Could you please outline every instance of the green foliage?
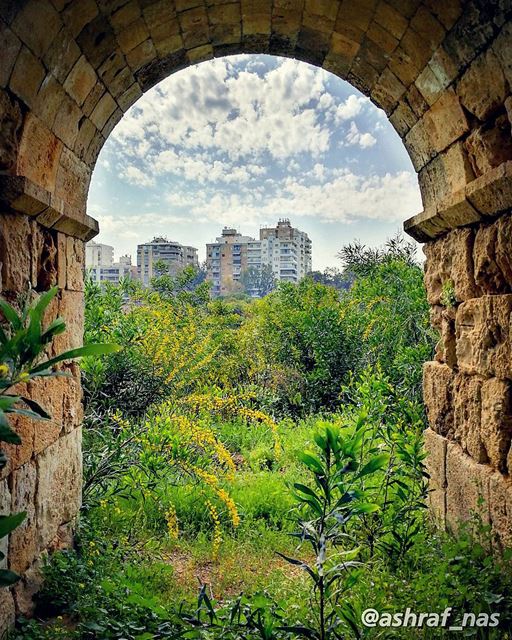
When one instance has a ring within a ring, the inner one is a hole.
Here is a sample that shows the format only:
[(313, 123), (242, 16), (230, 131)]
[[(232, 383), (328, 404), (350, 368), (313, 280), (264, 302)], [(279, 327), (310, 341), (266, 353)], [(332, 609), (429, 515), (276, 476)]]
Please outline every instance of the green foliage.
[(450, 309), (456, 308), (457, 300), (455, 292), (454, 283), (450, 280), (446, 280), (443, 284), (440, 299), (442, 305)]
[[(5, 300), (0, 298), (0, 311), (4, 320), (0, 327), (0, 442), (17, 445), (21, 444), (21, 437), (10, 427), (9, 418), (13, 415), (39, 420), (49, 420), (51, 417), (41, 405), (33, 399), (17, 393), (8, 393), (12, 390), (19, 391), (19, 385), (40, 377), (50, 377), (60, 375), (67, 375), (65, 371), (55, 369), (56, 365), (65, 361), (88, 356), (97, 356), (118, 350), (117, 346), (110, 344), (92, 344), (67, 351), (50, 358), (45, 357), (45, 351), (56, 336), (63, 333), (66, 328), (64, 320), (58, 317), (45, 327), (44, 317), (50, 303), (57, 294), (58, 290), (55, 286), (47, 292), (39, 295), (31, 302), (27, 299), (20, 313)], [(25, 512), (14, 515), (0, 516), (0, 539), (6, 536), (22, 523), (26, 516)], [(0, 569), (0, 587), (10, 586), (18, 581), (19, 577), (11, 571)], [(5, 455), (0, 449), (0, 469), (6, 466), (7, 460)], [(0, 551), (0, 562), (6, 556)]]
[(250, 266), (244, 270), (242, 272), (240, 280), (244, 291), (247, 295), (254, 297), (263, 297), (267, 295), (276, 288), (277, 282), (271, 265), (266, 265), (259, 267)]
[(299, 505), (298, 533), (293, 534), (303, 543), (307, 543), (312, 549), (315, 560), (314, 564), (280, 554), (287, 561), (304, 569), (313, 582), (313, 603), (317, 619), (314, 627), (304, 625), (288, 627), (289, 631), (297, 635), (319, 640), (342, 637), (341, 628), (347, 624), (357, 632), (358, 624), (352, 609), (346, 600), (347, 593), (357, 580), (357, 572), (353, 570), (359, 564), (356, 560), (360, 551), (358, 547), (351, 548), (348, 532), (352, 519), (379, 511), (379, 505), (368, 501), (366, 493), (361, 487), (361, 480), (374, 474), (388, 464), (389, 456), (384, 453), (374, 455), (361, 464), (361, 446), (364, 434), (364, 425), (360, 425), (350, 437), (343, 436), (335, 426), (328, 425), (314, 435), (316, 450), (303, 452), (300, 458), (314, 480), (313, 485), (294, 482), (293, 487), (294, 495)]

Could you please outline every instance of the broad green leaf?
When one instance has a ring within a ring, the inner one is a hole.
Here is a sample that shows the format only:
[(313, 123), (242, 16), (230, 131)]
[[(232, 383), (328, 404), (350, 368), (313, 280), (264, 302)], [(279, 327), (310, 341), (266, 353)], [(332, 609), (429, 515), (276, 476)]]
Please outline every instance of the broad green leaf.
[(0, 310), (6, 319), (13, 327), (16, 330), (20, 329), (22, 325), (21, 319), (15, 310), (11, 305), (1, 298), (0, 299)]
[(12, 515), (6, 516), (0, 515), (0, 538), (4, 537), (19, 526), (24, 520), (26, 516), (26, 512), (22, 512)]
[(51, 415), (37, 402), (31, 398), (21, 397), (21, 400), (30, 407), (30, 409), (42, 419), (49, 420), (51, 419)]
[(19, 445), (22, 442), (20, 436), (10, 428), (6, 415), (3, 411), (0, 410), (0, 442)]
[(20, 576), (8, 570), (0, 570), (0, 588), (4, 587), (8, 587), (14, 585), (20, 580)]
[(53, 358), (38, 365), (30, 370), (30, 374), (34, 374), (46, 370), (58, 363), (67, 360), (71, 360), (83, 357), (105, 355), (117, 352), (121, 350), (121, 346), (114, 344), (92, 344), (67, 351)]
[(301, 452), (299, 455), (299, 459), (310, 469), (318, 473), (325, 473), (321, 463), (319, 459), (312, 454), (305, 452)]
[(373, 458), (363, 467), (359, 473), (360, 477), (374, 473), (374, 472), (383, 468), (388, 464), (389, 460), (389, 454), (383, 453)]
[(361, 503), (356, 505), (353, 508), (353, 512), (356, 513), (361, 514), (368, 513), (372, 513), (380, 510), (380, 506), (374, 503)]

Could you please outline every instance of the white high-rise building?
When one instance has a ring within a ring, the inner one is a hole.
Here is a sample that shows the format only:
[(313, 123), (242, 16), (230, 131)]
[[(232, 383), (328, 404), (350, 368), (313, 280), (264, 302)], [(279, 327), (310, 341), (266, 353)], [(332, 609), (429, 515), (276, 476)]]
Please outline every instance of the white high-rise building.
[(86, 244), (86, 267), (89, 268), (95, 267), (101, 265), (105, 265), (105, 266), (113, 264), (114, 258), (114, 248), (110, 245), (94, 242), (96, 241), (91, 241)]
[(120, 280), (126, 277), (132, 277), (132, 265), (130, 256), (121, 256), (118, 262), (114, 262), (114, 248), (108, 245), (91, 241), (86, 244), (86, 271), (89, 276), (94, 282), (99, 283), (110, 282), (114, 284), (119, 284)]
[(197, 249), (193, 247), (181, 245), (180, 243), (168, 240), (162, 237), (156, 237), (150, 242), (137, 245), (137, 266), (138, 276), (144, 286), (149, 286), (152, 278), (156, 275), (155, 267), (156, 263), (161, 262), (165, 263), (170, 274), (175, 275), (184, 268), (191, 265), (197, 267), (199, 266)]
[(277, 281), (298, 282), (311, 271), (311, 262), (312, 244), (307, 234), (291, 226), (289, 219), (281, 219), (275, 227), (260, 229), (260, 240), (240, 234), (236, 229), (225, 228), (215, 242), (207, 244), (207, 262), (208, 278), (213, 282), (212, 291), (213, 295), (224, 295), (241, 290), (241, 277), (244, 271), (252, 267), (257, 269), (270, 265)]

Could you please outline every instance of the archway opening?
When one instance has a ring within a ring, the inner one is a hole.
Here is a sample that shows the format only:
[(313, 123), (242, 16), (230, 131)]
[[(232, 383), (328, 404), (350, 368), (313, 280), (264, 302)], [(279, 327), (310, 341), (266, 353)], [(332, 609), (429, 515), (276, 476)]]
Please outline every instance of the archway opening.
[[(12, 302), (30, 286), (39, 292), (56, 283), (60, 291), (49, 315), (63, 314), (71, 330), (59, 345), (77, 346), (81, 342), (83, 242), (97, 233), (97, 223), (85, 213), (89, 177), (100, 150), (122, 115), (143, 93), (174, 71), (213, 56), (256, 51), (294, 57), (321, 66), (348, 80), (383, 108), (404, 141), (419, 176), (424, 211), (406, 223), (406, 229), (418, 240), (428, 242), (426, 282), (435, 325), (442, 331), (436, 359), (425, 368), (425, 387), (430, 428), (427, 432), (432, 491), (430, 505), (442, 523), (455, 530), (475, 512), (491, 529), (498, 548), (510, 541), (510, 520), (507, 514), (510, 431), (509, 373), (510, 265), (509, 259), (510, 159), (510, 17), (508, 7), (498, 3), (420, 2), (341, 2), (197, 4), (179, 1), (174, 7), (160, 2), (30, 0), (22, 3), (5, 2), (1, 7), (2, 46), (6, 53), (1, 70), (2, 140), (2, 289)], [(48, 432), (37, 431), (26, 414), (17, 426), (24, 446), (9, 447), (11, 464), (2, 471), (2, 493), (9, 509), (27, 508), (27, 519), (8, 539), (8, 566), (25, 576), (16, 589), (2, 592), (2, 624), (11, 623), (16, 611), (31, 611), (30, 594), (36, 587), (40, 553), (67, 540), (79, 502), (80, 431), (79, 370), (70, 366), (71, 380), (28, 388), (35, 401), (45, 394), (56, 404), (59, 421)], [(60, 486), (59, 500), (52, 500), (52, 486)], [(494, 79), (483, 92), (482, 77)]]

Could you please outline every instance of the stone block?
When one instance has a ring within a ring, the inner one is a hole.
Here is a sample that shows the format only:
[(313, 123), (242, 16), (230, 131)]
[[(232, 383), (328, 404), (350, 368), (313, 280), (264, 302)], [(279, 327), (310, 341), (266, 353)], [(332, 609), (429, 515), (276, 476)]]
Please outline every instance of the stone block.
[(508, 548), (512, 548), (512, 480), (495, 471), (490, 477), (489, 484), (489, 504), (490, 518), (492, 525), (492, 533), (496, 540), (499, 549)]
[(446, 460), (447, 440), (430, 429), (426, 429), (424, 433), (424, 445), (427, 455), (425, 462), (426, 470), (429, 475), (429, 489), (428, 502), (431, 513), (438, 524), (444, 528), (446, 519)]
[(141, 10), (140, 3), (135, 0), (131, 0), (123, 5), (110, 15), (110, 21), (116, 33), (118, 33), (139, 19), (141, 15)]
[(9, 535), (9, 568), (13, 571), (20, 574), (27, 570), (32, 563), (39, 550), (37, 538), (37, 523), (35, 502), (37, 483), (37, 471), (35, 462), (31, 461), (13, 471), (11, 478), (12, 488), (12, 512), (17, 513), (25, 510), (28, 514), (22, 524)]
[(10, 82), (10, 89), (26, 103), (29, 107), (33, 107), (40, 87), (46, 74), (44, 67), (36, 56), (26, 47), (22, 47), (11, 75)]
[(131, 69), (134, 73), (152, 61), (157, 59), (157, 54), (153, 44), (152, 40), (149, 38), (127, 53), (126, 56), (127, 61)]
[(512, 141), (510, 121), (507, 115), (503, 114), (475, 129), (468, 137), (465, 144), (475, 175), (480, 176), (507, 161), (512, 160)]
[(97, 3), (93, 0), (80, 0), (80, 2), (72, 2), (67, 4), (61, 14), (63, 20), (67, 28), (74, 38), (78, 36), (84, 27), (98, 15), (99, 11)]
[(435, 362), (428, 362), (424, 364), (423, 373), (423, 391), (425, 407), (430, 428), (434, 432), (444, 436), (452, 436), (454, 428), (453, 388), (454, 372), (448, 365)]
[(508, 293), (512, 292), (512, 257), (510, 251), (510, 243), (512, 239), (512, 221), (510, 216), (503, 216), (495, 222), (490, 224), (481, 226), (476, 233), (474, 250), (475, 280), (482, 291), (489, 294)]
[(97, 82), (97, 76), (94, 68), (90, 65), (85, 56), (81, 56), (72, 69), (65, 81), (64, 88), (80, 107), (84, 103), (86, 98)]
[(16, 612), (13, 597), (10, 591), (6, 589), (1, 589), (0, 592), (0, 637), (14, 625)]
[(30, 397), (40, 403), (52, 418), (47, 421), (38, 421), (35, 426), (34, 443), (34, 451), (36, 455), (43, 451), (57, 440), (63, 430), (64, 408), (64, 402), (69, 390), (70, 385), (68, 379), (60, 376), (52, 378), (37, 379), (29, 383), (29, 391)]
[(462, 374), (456, 374), (453, 387), (454, 403), (454, 428), (453, 439), (459, 443), (465, 453), (468, 453), (475, 462), (484, 464), (488, 462), (488, 456), (482, 438), (481, 430), (482, 404), (481, 390), (483, 382), (482, 378), (475, 376), (469, 376)]
[(31, 278), (31, 258), (28, 251), (20, 251), (19, 247), (29, 246), (31, 230), (28, 217), (17, 214), (0, 214), (0, 268), (2, 291), (19, 293), (26, 290)]
[(94, 124), (89, 119), (84, 117), (79, 124), (79, 129), (73, 150), (79, 159), (84, 160), (85, 154), (94, 136), (98, 131)]
[(449, 442), (447, 446), (446, 467), (447, 488), (446, 493), (446, 519), (448, 528), (455, 533), (459, 532), (461, 524), (472, 520), (475, 515), (480, 518), (485, 525), (489, 524), (489, 487), (492, 471), (489, 466), (476, 463), (471, 457), (464, 453), (458, 444)]
[(63, 84), (69, 73), (81, 55), (81, 52), (75, 41), (68, 32), (67, 30), (62, 30), (59, 34), (59, 36), (52, 44), (43, 58), (46, 68), (51, 69), (51, 72), (59, 82)]
[(79, 127), (83, 114), (80, 108), (73, 99), (66, 95), (63, 100), (57, 113), (53, 127), (53, 131), (58, 138), (69, 148), (73, 148), (78, 135)]
[(492, 49), (497, 56), (501, 65), (501, 68), (509, 84), (512, 84), (512, 54), (510, 44), (512, 37), (512, 26), (509, 22), (504, 25), (492, 46)]
[(26, 117), (23, 129), (18, 157), (17, 173), (26, 177), (49, 191), (53, 191), (55, 184), (55, 179), (63, 143), (35, 116), (30, 113)]
[(17, 100), (4, 91), (0, 91), (0, 171), (10, 171), (15, 167), (19, 146), (19, 141), (23, 119), (21, 108)]
[(425, 283), (427, 291), (427, 297), (430, 304), (440, 304), (443, 290), (447, 283), (452, 283), (457, 301), (469, 300), (479, 295), (479, 290), (474, 280), (473, 265), (473, 255), (474, 233), (472, 229), (463, 228), (454, 230), (445, 236), (427, 244), (424, 249), (427, 259), (425, 269)]
[(471, 182), (466, 189), (466, 195), (468, 199), (478, 212), (493, 217), (512, 208), (512, 161), (508, 161), (495, 168), (488, 171), (483, 175)]
[(433, 13), (425, 5), (421, 4), (415, 14), (411, 19), (410, 26), (421, 38), (429, 43), (433, 52), (445, 37), (446, 30)]
[(34, 598), (41, 588), (44, 581), (43, 570), (44, 558), (45, 554), (38, 558), (23, 575), (21, 580), (14, 587), (13, 592), (16, 608), (17, 615), (23, 616), (28, 618), (32, 617), (35, 611), (36, 605)]
[(434, 158), (437, 152), (434, 147), (431, 132), (425, 119), (420, 119), (411, 128), (405, 137), (404, 144), (408, 152), (415, 169), (418, 172), (429, 162)]
[(503, 473), (508, 473), (507, 459), (512, 439), (512, 395), (510, 382), (494, 378), (483, 382), (481, 390), (482, 401), (480, 435), (486, 450), (490, 465), (495, 469)]
[(510, 333), (510, 321), (512, 309), (512, 295), (501, 295), (491, 296), (487, 295), (464, 302), (458, 307), (456, 316), (457, 358), (460, 371), (467, 374), (506, 379), (512, 379), (511, 357), (512, 353)]
[(63, 397), (63, 427), (64, 433), (69, 433), (82, 424), (83, 418), (83, 396), (81, 382), (81, 376), (78, 364), (74, 362), (66, 366), (66, 370), (73, 376), (67, 379), (67, 387)]
[(57, 36), (62, 27), (62, 23), (59, 14), (48, 0), (29, 0), (17, 14), (12, 24), (12, 29), (25, 44), (39, 57), (43, 56)]
[(50, 129), (52, 129), (56, 116), (62, 103), (65, 98), (65, 93), (61, 84), (51, 72), (44, 79), (40, 87), (34, 104), (33, 111)]
[(66, 332), (56, 337), (54, 341), (55, 350), (58, 352), (82, 346), (83, 340), (83, 321), (84, 315), (83, 304), (83, 293), (65, 290), (60, 292), (59, 307), (59, 315), (63, 318), (66, 323)]
[(0, 49), (2, 52), (2, 56), (0, 59), (0, 87), (4, 87), (7, 86), (12, 71), (21, 47), (21, 42), (8, 26), (0, 22)]
[(210, 43), (208, 15), (204, 6), (193, 8), (178, 14), (179, 21), (182, 32), (183, 41), (186, 48), (190, 49)]
[(138, 82), (134, 82), (134, 84), (128, 89), (118, 98), (118, 102), (121, 109), (126, 112), (143, 94), (142, 90)]
[(372, 90), (371, 97), (373, 101), (388, 113), (391, 113), (394, 109), (398, 101), (406, 91), (406, 89), (400, 81), (389, 69), (385, 69), (381, 75), (377, 83)]
[(55, 234), (43, 227), (34, 220), (30, 221), (31, 228), (30, 248), (31, 258), (31, 278), (32, 286), (39, 291), (45, 291), (49, 289), (57, 283), (57, 248)]
[(375, 21), (390, 33), (395, 38), (398, 40), (403, 36), (408, 26), (408, 21), (402, 13), (384, 1), (378, 3), (375, 13)]
[(117, 34), (117, 39), (123, 53), (127, 54), (150, 37), (149, 31), (143, 18), (140, 18), (134, 22)]
[(90, 118), (91, 114), (106, 91), (105, 86), (102, 81), (98, 81), (87, 97), (82, 107), (82, 111), (84, 115)]
[(83, 241), (72, 237), (67, 237), (66, 242), (67, 283), (67, 289), (73, 291), (83, 292), (84, 288), (85, 256), (85, 245)]
[(60, 160), (60, 165), (57, 172), (55, 187), (55, 195), (77, 209), (85, 211), (86, 207), (87, 194), (91, 175), (91, 169), (71, 151), (67, 148), (64, 148)]
[(114, 112), (117, 106), (116, 102), (108, 92), (106, 91), (96, 105), (89, 118), (99, 131), (104, 127), (110, 117)]
[[(486, 120), (502, 106), (507, 94), (507, 84), (501, 68), (500, 62), (495, 54), (491, 51), (486, 51), (473, 62), (460, 81), (457, 88), (460, 100), (466, 109), (482, 121)], [(481, 81), (485, 76), (485, 82)]]
[(401, 100), (394, 111), (388, 119), (402, 139), (416, 123), (418, 119), (410, 107), (405, 100)]
[(36, 510), (38, 525), (37, 531), (39, 548), (44, 549), (55, 539), (60, 526), (73, 520), (77, 515), (81, 502), (82, 465), (81, 454), (81, 429), (79, 428), (60, 438), (37, 457), (38, 481), (36, 497)]
[(444, 150), (455, 141), (469, 131), (469, 124), (466, 116), (461, 106), (458, 98), (453, 90), (446, 90), (431, 107), (425, 116), (425, 125), (434, 148), (438, 153)]

